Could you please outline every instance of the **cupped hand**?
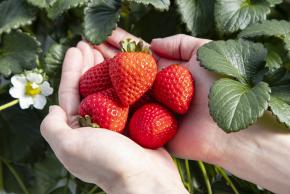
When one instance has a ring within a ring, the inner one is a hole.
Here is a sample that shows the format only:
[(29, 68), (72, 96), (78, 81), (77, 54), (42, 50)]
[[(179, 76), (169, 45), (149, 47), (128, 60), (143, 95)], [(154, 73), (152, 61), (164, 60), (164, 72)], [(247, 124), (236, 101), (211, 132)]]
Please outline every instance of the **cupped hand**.
[(189, 112), (179, 118), (179, 130), (176, 136), (168, 145), (168, 149), (174, 154), (180, 157), (195, 160), (202, 160), (211, 163), (217, 163), (220, 154), (223, 150), (223, 141), (225, 134), (222, 130), (220, 130), (210, 116), (208, 106), (208, 96), (209, 90), (212, 84), (216, 79), (215, 75), (202, 68), (197, 60), (197, 52), (200, 47), (211, 40), (201, 39), (181, 34), (161, 39), (154, 39), (151, 43), (151, 48), (158, 57), (158, 63), (161, 69), (162, 68), (172, 64), (180, 64), (188, 68), (191, 72), (195, 81), (195, 93)]
[(168, 153), (162, 148), (157, 150), (151, 150), (143, 148), (125, 136), (105, 129), (87, 128), (89, 127), (80, 128), (78, 122), (78, 110), (80, 102), (80, 98), (78, 86), (80, 77), (85, 71), (94, 65), (100, 63), (106, 58), (114, 56), (119, 49), (118, 46), (119, 41), (125, 38), (136, 38), (118, 28), (108, 40), (108, 41), (94, 48), (86, 42), (82, 41), (78, 43), (77, 47), (71, 48), (67, 51), (63, 64), (61, 81), (59, 89), (59, 102), (60, 106), (51, 106), (47, 116), (41, 124), (41, 132), (43, 136), (48, 142), (58, 158), (69, 171), (74, 175), (84, 181), (96, 184), (103, 188), (107, 193), (148, 193), (152, 192), (165, 193), (187, 193), (182, 184), (178, 172), (172, 159)]

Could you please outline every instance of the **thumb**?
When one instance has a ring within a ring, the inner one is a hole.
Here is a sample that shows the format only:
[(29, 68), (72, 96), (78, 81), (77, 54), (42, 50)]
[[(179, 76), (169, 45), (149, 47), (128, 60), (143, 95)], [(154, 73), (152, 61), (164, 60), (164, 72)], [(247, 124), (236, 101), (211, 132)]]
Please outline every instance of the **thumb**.
[(40, 127), (42, 136), (44, 137), (49, 144), (54, 144), (56, 140), (57, 141), (61, 141), (65, 133), (71, 129), (68, 125), (67, 122), (67, 118), (66, 114), (63, 109), (58, 106), (54, 105), (55, 106), (50, 106), (49, 111), (49, 113), (42, 122)]
[(187, 61), (191, 58), (193, 54), (195, 54), (199, 47), (200, 47), (204, 44), (210, 41), (210, 40), (205, 39), (201, 39), (186, 35), (182, 34), (172, 36), (164, 38), (154, 39), (153, 39), (151, 43), (151, 49), (157, 54), (161, 57), (169, 58), (170, 59)]

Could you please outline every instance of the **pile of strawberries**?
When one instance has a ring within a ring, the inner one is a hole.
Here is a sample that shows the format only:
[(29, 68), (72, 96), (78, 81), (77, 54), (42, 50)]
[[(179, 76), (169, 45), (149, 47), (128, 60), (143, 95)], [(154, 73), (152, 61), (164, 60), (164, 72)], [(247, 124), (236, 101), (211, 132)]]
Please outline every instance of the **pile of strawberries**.
[(158, 72), (156, 61), (150, 53), (149, 48), (144, 48), (142, 42), (137, 43), (129, 39), (121, 42), (122, 52), (118, 53), (114, 58), (105, 60), (105, 61), (91, 68), (80, 78), (79, 89), (80, 93), (83, 98), (79, 110), (81, 126), (99, 127), (122, 133), (128, 130), (128, 136), (143, 147), (154, 149), (161, 147), (174, 137), (177, 132), (178, 126), (175, 114), (185, 114), (188, 110), (194, 94), (194, 81), (189, 70), (182, 66), (174, 64)]

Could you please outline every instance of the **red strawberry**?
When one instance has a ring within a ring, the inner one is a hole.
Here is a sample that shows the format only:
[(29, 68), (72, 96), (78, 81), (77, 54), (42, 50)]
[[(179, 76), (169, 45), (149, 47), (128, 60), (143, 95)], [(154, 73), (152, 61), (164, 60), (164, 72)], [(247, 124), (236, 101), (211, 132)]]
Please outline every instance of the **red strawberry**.
[(87, 96), (81, 103), (80, 106), (79, 113), (81, 117), (80, 122), (82, 126), (100, 127), (112, 130), (117, 132), (122, 133), (126, 123), (128, 115), (129, 108), (122, 105), (119, 100), (113, 89), (110, 89)]
[(146, 148), (156, 149), (161, 147), (174, 137), (177, 131), (177, 122), (174, 116), (166, 108), (154, 103), (150, 103), (143, 106), (134, 113), (130, 122), (129, 127), (129, 134), (132, 140), (133, 140), (142, 146)]
[(157, 65), (152, 55), (148, 53), (142, 51), (140, 43), (137, 46), (135, 42), (131, 42), (128, 40), (121, 43), (125, 52), (121, 52), (117, 54), (109, 65), (109, 71), (112, 83), (119, 98), (123, 104), (123, 105), (128, 106), (134, 104), (139, 98), (143, 96), (146, 91), (149, 90), (153, 83), (157, 73)]
[(190, 106), (194, 93), (194, 81), (192, 76), (188, 69), (179, 65), (174, 64), (168, 67), (157, 73), (156, 79), (153, 86), (153, 94), (156, 99), (165, 105), (176, 113), (183, 114), (187, 112)]
[(105, 60), (105, 61), (99, 64), (92, 67), (81, 76), (79, 83), (79, 89), (81, 96), (85, 97), (91, 94), (104, 90), (111, 88), (112, 88), (112, 86), (109, 74), (109, 66), (110, 60)]

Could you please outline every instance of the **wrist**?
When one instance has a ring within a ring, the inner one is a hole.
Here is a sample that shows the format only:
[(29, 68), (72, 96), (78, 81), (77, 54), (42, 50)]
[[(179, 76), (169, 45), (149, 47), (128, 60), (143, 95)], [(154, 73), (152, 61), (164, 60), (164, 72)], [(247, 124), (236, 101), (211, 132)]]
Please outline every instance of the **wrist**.
[(289, 191), (289, 186), (288, 181), (290, 177), (290, 171), (287, 166), (290, 159), (288, 152), (290, 148), (290, 135), (286, 128), (282, 125), (277, 123), (275, 118), (271, 115), (267, 113), (255, 124), (245, 130), (235, 133), (227, 134), (224, 150), (220, 157), (221, 158), (218, 162), (217, 165), (221, 166), (235, 175), (241, 178), (254, 183), (260, 186), (276, 193), (287, 193), (284, 191)]
[(128, 176), (124, 176), (124, 175), (117, 178), (115, 182), (109, 187), (107, 187), (106, 192), (109, 194), (120, 194), (118, 193), (127, 194), (145, 194), (149, 193), (170, 194), (188, 194), (187, 190), (184, 187), (180, 179), (174, 179), (173, 177), (169, 177), (161, 173), (151, 172), (144, 172), (139, 174)]

